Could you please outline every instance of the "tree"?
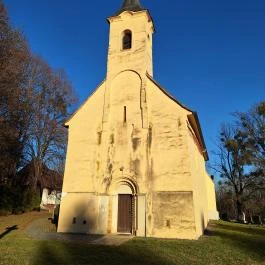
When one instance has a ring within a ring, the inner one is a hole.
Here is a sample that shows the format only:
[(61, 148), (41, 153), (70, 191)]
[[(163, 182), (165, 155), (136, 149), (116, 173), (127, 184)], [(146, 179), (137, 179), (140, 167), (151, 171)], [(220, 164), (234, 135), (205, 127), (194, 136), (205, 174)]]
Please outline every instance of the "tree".
[(23, 151), (24, 157), (24, 163), (33, 163), (35, 171), (31, 180), (31, 186), (42, 190), (41, 181), (43, 169), (43, 166), (48, 166), (51, 168), (55, 168), (57, 163), (59, 165), (64, 158), (65, 154), (66, 139), (66, 130), (63, 126), (65, 120), (69, 114), (69, 107), (75, 102), (76, 98), (74, 94), (73, 89), (65, 73), (61, 70), (55, 71), (43, 60), (39, 57), (32, 55), (28, 70), (28, 85), (27, 89), (29, 92), (28, 102), (30, 102), (30, 124), (27, 130), (25, 138), (25, 143)]
[(232, 187), (235, 197), (235, 202), (237, 210), (237, 218), (238, 220), (242, 219), (243, 211), (246, 211), (251, 216), (254, 214), (260, 214), (264, 212), (263, 196), (265, 189), (265, 157), (265, 103), (262, 102), (246, 113), (241, 112), (235, 113), (236, 120), (234, 124), (223, 126), (221, 130), (219, 141), (217, 157), (218, 157), (216, 165), (212, 167), (218, 172), (223, 180), (223, 184)]
[[(252, 153), (252, 162), (255, 167), (257, 171), (259, 171), (262, 176), (265, 176), (265, 101), (257, 105), (248, 112), (245, 113), (241, 112), (236, 113), (236, 117), (238, 118), (238, 126), (241, 132), (241, 134), (245, 136), (248, 143), (249, 148)], [(265, 183), (263, 178), (263, 182), (261, 186), (264, 188)]]
[(27, 81), (26, 70), (29, 60), (29, 51), (27, 43), (21, 33), (11, 27), (9, 21), (6, 10), (2, 1), (0, 0), (0, 173), (0, 183), (9, 183), (12, 178), (16, 173), (22, 152), (23, 146), (23, 135), (24, 129), (28, 127), (27, 111), (27, 107), (25, 103), (25, 96), (26, 92), (25, 85)]
[(232, 185), (228, 185), (221, 181), (219, 181), (216, 192), (216, 195), (217, 207), (219, 211), (221, 218), (225, 220), (234, 219), (236, 215), (235, 200), (233, 189), (231, 186)]
[[(23, 35), (10, 24), (6, 9), (2, 0), (0, 0), (0, 190), (1, 194), (0, 199), (0, 212), (4, 213), (19, 212), (24, 208), (29, 208), (22, 203), (31, 204), (31, 198), (40, 196), (36, 193), (37, 186), (41, 191), (44, 182), (43, 175), (49, 168), (61, 170), (65, 155), (66, 139), (66, 132), (63, 126), (65, 120), (69, 114), (69, 109), (76, 99), (71, 85), (65, 73), (61, 70), (54, 70), (42, 59), (32, 54)], [(19, 174), (22, 168), (29, 164), (34, 166), (34, 171), (26, 176), (20, 177), (24, 174)]]
[(253, 107), (250, 111), (245, 113), (241, 112), (235, 113), (238, 120), (237, 125), (240, 131), (240, 135), (244, 135), (248, 150), (251, 155), (251, 163), (253, 167), (253, 173), (255, 176), (250, 187), (248, 187), (246, 208), (250, 216), (257, 215), (265, 214), (264, 204), (265, 186), (265, 103), (264, 101)]
[(254, 216), (264, 216), (265, 218), (265, 191), (263, 190), (258, 189), (256, 190), (247, 190), (246, 193), (247, 199), (245, 203), (246, 212), (249, 218), (249, 221), (253, 223), (254, 222), (253, 217)]
[(218, 160), (214, 168), (220, 175), (221, 178), (224, 179), (224, 183), (232, 187), (235, 195), (235, 199), (237, 211), (237, 219), (241, 221), (243, 213), (245, 196), (245, 190), (252, 186), (255, 176), (251, 170), (250, 165), (250, 160), (251, 154), (248, 150), (246, 140), (244, 136), (240, 132), (237, 128), (230, 126), (224, 125), (221, 130), (219, 141)]

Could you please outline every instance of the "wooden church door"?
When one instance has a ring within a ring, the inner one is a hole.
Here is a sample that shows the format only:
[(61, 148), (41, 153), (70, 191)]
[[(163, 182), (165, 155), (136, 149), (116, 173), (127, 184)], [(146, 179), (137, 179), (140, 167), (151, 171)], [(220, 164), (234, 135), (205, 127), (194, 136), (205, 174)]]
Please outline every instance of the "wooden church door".
[(117, 231), (120, 233), (132, 233), (132, 195), (123, 195), (119, 194), (118, 197), (118, 227)]

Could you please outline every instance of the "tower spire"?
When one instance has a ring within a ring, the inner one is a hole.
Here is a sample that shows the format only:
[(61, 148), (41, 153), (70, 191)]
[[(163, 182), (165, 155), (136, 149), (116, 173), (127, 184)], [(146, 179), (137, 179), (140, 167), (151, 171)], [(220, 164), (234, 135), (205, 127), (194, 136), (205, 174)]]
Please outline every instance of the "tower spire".
[(117, 15), (125, 11), (131, 11), (135, 12), (143, 10), (145, 10), (141, 5), (139, 0), (124, 0), (124, 1), (121, 8), (116, 14)]

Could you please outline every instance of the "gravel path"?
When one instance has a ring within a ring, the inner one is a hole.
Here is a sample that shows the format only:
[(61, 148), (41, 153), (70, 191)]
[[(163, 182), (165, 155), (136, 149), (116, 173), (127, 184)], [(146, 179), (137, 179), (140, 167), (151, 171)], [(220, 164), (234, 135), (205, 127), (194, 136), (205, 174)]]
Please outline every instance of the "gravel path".
[(133, 238), (133, 236), (123, 235), (93, 235), (79, 234), (75, 234), (57, 233), (55, 227), (51, 222), (51, 221), (46, 218), (41, 218), (31, 223), (26, 229), (26, 234), (32, 238), (40, 240), (54, 240), (71, 242), (75, 242), (88, 244), (107, 245), (117, 246), (125, 243)]

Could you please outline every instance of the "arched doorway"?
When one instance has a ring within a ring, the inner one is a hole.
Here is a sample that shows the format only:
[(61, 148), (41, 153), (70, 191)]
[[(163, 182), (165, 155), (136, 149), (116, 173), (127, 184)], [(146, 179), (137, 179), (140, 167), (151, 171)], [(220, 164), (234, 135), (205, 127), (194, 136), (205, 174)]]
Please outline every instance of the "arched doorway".
[(131, 234), (135, 235), (137, 228), (137, 188), (135, 184), (130, 180), (124, 179), (120, 179), (110, 188), (110, 192), (112, 195), (112, 232), (127, 234)]

